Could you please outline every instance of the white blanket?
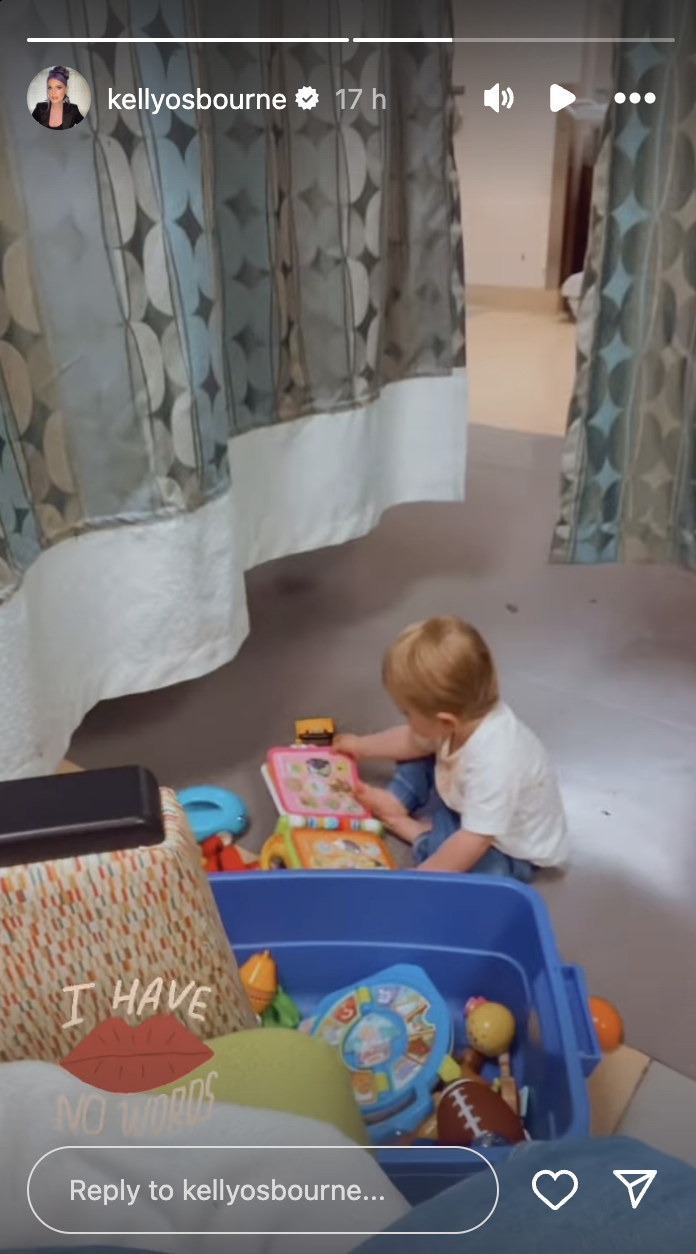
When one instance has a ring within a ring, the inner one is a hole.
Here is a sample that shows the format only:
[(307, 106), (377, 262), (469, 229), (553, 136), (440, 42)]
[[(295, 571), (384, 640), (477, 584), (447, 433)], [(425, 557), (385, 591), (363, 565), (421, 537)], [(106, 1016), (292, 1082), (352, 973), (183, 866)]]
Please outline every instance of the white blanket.
[[(365, 1233), (380, 1231), (408, 1212), (408, 1206), (368, 1152), (354, 1145), (330, 1125), (302, 1117), (218, 1103), (204, 1109), (196, 1125), (172, 1131), (166, 1125), (167, 1099), (160, 1098), (156, 1116), (153, 1099), (104, 1095), (50, 1063), (20, 1062), (0, 1065), (0, 1209), (3, 1249), (104, 1244), (188, 1254), (222, 1254), (221, 1232), (253, 1234), (234, 1238), (234, 1254), (307, 1254), (308, 1236), (281, 1233), (322, 1233), (321, 1254), (343, 1254), (367, 1240)], [(252, 1199), (252, 1192), (275, 1181), (276, 1200)], [(171, 1201), (151, 1197), (150, 1182), (172, 1188)], [(302, 1188), (302, 1199), (281, 1198), (281, 1189)], [(105, 1205), (103, 1187), (109, 1183), (113, 1188)]]

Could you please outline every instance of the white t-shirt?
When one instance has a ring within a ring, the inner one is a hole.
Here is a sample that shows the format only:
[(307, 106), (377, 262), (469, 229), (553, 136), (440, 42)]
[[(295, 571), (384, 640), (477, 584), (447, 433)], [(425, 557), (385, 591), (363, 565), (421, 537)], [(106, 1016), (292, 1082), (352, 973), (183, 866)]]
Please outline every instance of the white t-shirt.
[(437, 751), (436, 784), (438, 793), (446, 805), (461, 815), (462, 829), (491, 839), (495, 847), (508, 856), (526, 860), (540, 867), (563, 867), (568, 860), (568, 836), (565, 812), (555, 772), (545, 749), (537, 737), (502, 701), (484, 719), (464, 745), (454, 753), (449, 753), (449, 742), (445, 742)]

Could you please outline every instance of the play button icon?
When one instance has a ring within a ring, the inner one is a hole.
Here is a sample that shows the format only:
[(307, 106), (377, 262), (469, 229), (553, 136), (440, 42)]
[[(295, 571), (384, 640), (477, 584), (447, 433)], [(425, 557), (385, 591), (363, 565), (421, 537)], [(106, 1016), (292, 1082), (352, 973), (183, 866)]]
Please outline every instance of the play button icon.
[(553, 84), (550, 89), (550, 107), (552, 112), (557, 112), (571, 104), (576, 100), (576, 96), (571, 92), (557, 84)]

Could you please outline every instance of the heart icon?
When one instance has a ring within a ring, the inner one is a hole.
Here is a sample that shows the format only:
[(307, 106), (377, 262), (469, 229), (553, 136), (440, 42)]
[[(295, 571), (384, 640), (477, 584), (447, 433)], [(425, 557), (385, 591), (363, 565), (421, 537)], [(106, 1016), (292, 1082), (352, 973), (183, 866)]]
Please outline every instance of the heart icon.
[[(568, 1170), (560, 1170), (555, 1173), (547, 1169), (538, 1172), (534, 1177), (532, 1183), (533, 1190), (540, 1199), (553, 1210), (556, 1211), (573, 1197), (578, 1188), (578, 1180), (574, 1173)], [(568, 1176), (573, 1181), (572, 1186), (569, 1191), (559, 1202), (555, 1203), (551, 1202), (540, 1190), (536, 1183), (544, 1176), (550, 1176), (554, 1181), (558, 1180), (560, 1176)]]

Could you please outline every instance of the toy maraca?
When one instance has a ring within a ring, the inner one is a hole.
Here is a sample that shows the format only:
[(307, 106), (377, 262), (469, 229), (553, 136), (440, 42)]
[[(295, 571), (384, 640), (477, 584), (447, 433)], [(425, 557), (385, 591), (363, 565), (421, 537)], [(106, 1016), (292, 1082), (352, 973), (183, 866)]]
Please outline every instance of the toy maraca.
[[(520, 1107), (518, 1087), (512, 1073), (509, 1051), (516, 1032), (516, 1024), (510, 1009), (499, 1003), (478, 1000), (467, 1015), (466, 1026), (469, 1043), (475, 1053), (485, 1058), (497, 1058), (501, 1073), (499, 1084), (500, 1094), (508, 1106), (518, 1115)], [(465, 1051), (464, 1062), (470, 1051)]]

